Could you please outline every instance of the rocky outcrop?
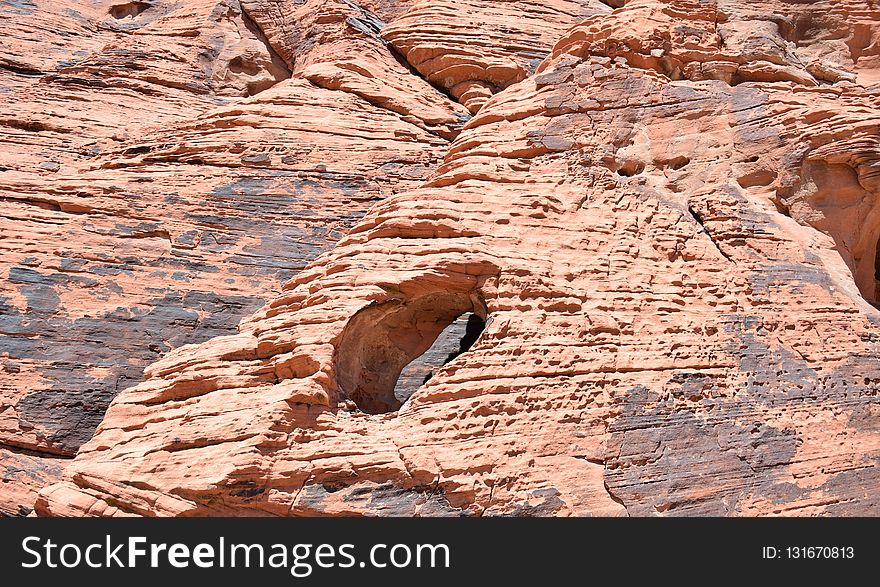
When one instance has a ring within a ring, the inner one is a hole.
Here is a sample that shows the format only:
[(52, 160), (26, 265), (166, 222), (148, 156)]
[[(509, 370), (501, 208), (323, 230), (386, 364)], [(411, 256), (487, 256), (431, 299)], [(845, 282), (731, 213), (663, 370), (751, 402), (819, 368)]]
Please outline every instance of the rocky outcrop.
[[(335, 82), (323, 57), (290, 62), (306, 49), (274, 50), (324, 89), (357, 96), (390, 116), (413, 116), (420, 152), (435, 138), (446, 155), (422, 184), (377, 203), (331, 251), (317, 258), (229, 335), (178, 347), (145, 369), (146, 380), (121, 392), (58, 482), (42, 490), (35, 509), (46, 515), (878, 515), (878, 349), (876, 201), (878, 11), (860, 2), (772, 3), (632, 0), (616, 10), (599, 10), (562, 35), (536, 72), (486, 79), (505, 47), (468, 62), (474, 47), (452, 51), (458, 31), (432, 30), (444, 7), (419, 4), (394, 9), (390, 26), (379, 28), (379, 8), (355, 13), (355, 31), (387, 40), (420, 72), (477, 112), (448, 147), (441, 144), (449, 119), (425, 117), (432, 106), (420, 98), (400, 98), (392, 108), (371, 97), (369, 54), (342, 67)], [(443, 366), (418, 367), (432, 375), (407, 398), (398, 388), (398, 375), (425, 352), (443, 358), (433, 341), (470, 314), (478, 325)], [(237, 105), (230, 115), (214, 114), (171, 135), (260, 123), (275, 116), (250, 116)], [(452, 90), (458, 83), (488, 80), (495, 86), (478, 100)], [(304, 82), (288, 81), (245, 102), (256, 104)]]
[(599, 0), (555, 0), (550, 2), (465, 0), (413, 1), (405, 12), (380, 34), (428, 80), (447, 91), (473, 113), (477, 112), (490, 96), (530, 75), (546, 56), (555, 41), (567, 30), (587, 17), (611, 12), (609, 6)]
[(621, 1), (483, 2), (232, 0), (97, 2), (86, 7), (32, 0), (3, 5), (0, 23), (0, 248), (0, 513), (52, 515), (878, 515), (879, 449), (880, 269), (877, 164), (880, 141), (880, 11), (862, 2)]
[[(282, 59), (249, 13), (259, 14), (256, 2), (201, 0), (197, 2), (94, 2), (86, 8), (54, 2), (18, 2), (4, 5), (0, 51), (0, 229), (4, 236), (0, 244), (0, 463), (5, 471), (0, 489), (0, 513), (28, 512), (38, 489), (54, 480), (82, 443), (90, 438), (115, 394), (143, 380), (143, 368), (174, 347), (236, 332), (237, 323), (338, 238), (378, 199), (424, 181), (464, 122), (466, 110), (406, 70), (383, 44), (344, 24), (349, 5), (338, 3), (339, 25), (319, 42), (334, 46), (336, 61), (327, 56), (306, 75)], [(359, 73), (354, 77), (333, 77), (350, 66)], [(318, 3), (307, 8), (314, 14), (334, 3)], [(355, 67), (349, 54), (360, 55)]]

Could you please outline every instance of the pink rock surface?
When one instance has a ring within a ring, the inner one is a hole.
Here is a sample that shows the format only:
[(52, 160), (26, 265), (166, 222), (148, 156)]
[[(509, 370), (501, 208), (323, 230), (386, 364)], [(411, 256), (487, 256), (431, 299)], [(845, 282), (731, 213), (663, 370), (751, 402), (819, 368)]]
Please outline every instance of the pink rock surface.
[[(463, 109), (417, 77), (409, 81), (383, 43), (341, 23), (335, 35), (362, 51), (366, 65), (358, 70), (368, 80), (404, 78), (397, 87), (379, 83), (359, 92), (357, 76), (339, 84), (310, 82), (281, 59), (246, 12), (238, 2), (201, 1), (193, 3), (97, 3), (72, 16), (67, 5), (28, 2), (4, 5), (0, 121), (0, 252), (0, 462), (9, 471), (0, 490), (0, 511), (14, 513), (30, 507), (47, 471), (58, 471), (93, 432), (113, 396), (142, 379), (143, 368), (173, 347), (235, 332), (238, 321), (335, 241), (378, 199), (424, 181), (462, 124)], [(28, 499), (22, 499), (20, 469), (35, 473)], [(46, 465), (21, 466), (26, 457)], [(351, 61), (338, 46), (339, 64)], [(385, 52), (377, 55), (366, 51), (375, 44)], [(65, 38), (81, 38), (74, 49)], [(43, 27), (58, 34), (36, 35)]]
[[(339, 225), (340, 242), (319, 256), (275, 241), (267, 249), (302, 261), (283, 263), (292, 276), (264, 272), (274, 256), (239, 243), (187, 253), (211, 266), (188, 291), (229, 292), (269, 300), (234, 328), (169, 342), (138, 384), (119, 390), (95, 432), (62, 467), (4, 483), (6, 510), (39, 491), (34, 507), (38, 515), (179, 516), (210, 515), (877, 515), (880, 449), (878, 248), (880, 12), (862, 2), (706, 2), (642, 0), (615, 2), (328, 3), (245, 1), (240, 6), (261, 33), (268, 56), (284, 61), (291, 79), (108, 146), (48, 180), (19, 168), (0, 174), (4, 206), (49, 191), (25, 220), (4, 219), (49, 267), (51, 236), (21, 222), (58, 218), (72, 250), (115, 251), (133, 238), (111, 232), (123, 210), (152, 210), (159, 228), (139, 228), (161, 268), (194, 214), (214, 214), (229, 234), (272, 235), (286, 214), (238, 204), (210, 212), (195, 212), (216, 202), (207, 193), (260, 195), (300, 189), (275, 210), (309, 210)], [(23, 316), (101, 306), (83, 301), (90, 287), (64, 282), (59, 309), (49, 308), (33, 288), (61, 288), (19, 268), (7, 280), (9, 304)], [(398, 396), (397, 376), (413, 362), (445, 354), (431, 345), (450, 323), (470, 314), (483, 328), (474, 344), (462, 345), (416, 389)], [(15, 360), (18, 399), (3, 442), (43, 451), (55, 450), (44, 431), (27, 431), (18, 412), (56, 361)], [(133, 273), (111, 303), (131, 309), (170, 281), (145, 270)], [(104, 231), (79, 228), (94, 213), (108, 216)], [(248, 280), (232, 268), (247, 252), (253, 259)], [(69, 410), (43, 410), (56, 418), (54, 432), (68, 422)], [(172, 191), (183, 195), (159, 209), (147, 205)], [(345, 221), (382, 197), (341, 237)], [(271, 187), (249, 192), (254, 178), (271, 177)], [(137, 349), (145, 337), (137, 333), (124, 348)], [(115, 369), (114, 356), (91, 368)], [(38, 458), (8, 451), (7, 459)], [(228, 187), (232, 170), (243, 184)]]
[(405, 13), (381, 31), (382, 36), (398, 51), (428, 80), (447, 91), (474, 114), (495, 93), (529, 76), (565, 31), (589, 16), (606, 14), (611, 11), (607, 4), (598, 0), (557, 0), (542, 2), (511, 0), (497, 1), (475, 0), (412, 1)]

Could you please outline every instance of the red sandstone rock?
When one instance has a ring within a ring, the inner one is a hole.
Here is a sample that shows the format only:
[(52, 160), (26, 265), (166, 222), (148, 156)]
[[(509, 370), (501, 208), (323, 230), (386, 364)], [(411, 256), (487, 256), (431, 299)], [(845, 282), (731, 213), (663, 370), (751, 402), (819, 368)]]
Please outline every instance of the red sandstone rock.
[[(106, 3), (74, 18), (56, 3), (7, 5), (0, 65), (3, 111), (0, 121), (0, 227), (2, 231), (0, 271), (0, 462), (7, 470), (0, 494), (0, 511), (13, 513), (33, 505), (34, 495), (21, 492), (23, 483), (34, 488), (47, 484), (82, 443), (92, 435), (112, 397), (142, 379), (143, 368), (172, 347), (234, 332), (239, 319), (341, 236), (374, 201), (423, 181), (462, 124), (463, 108), (405, 71), (381, 43), (341, 24), (332, 39), (341, 68), (351, 61), (343, 47), (348, 43), (366, 60), (370, 79), (401, 79), (398, 86), (332, 82), (335, 62), (328, 57), (321, 63), (331, 75), (291, 76), (290, 70), (237, 2), (201, 1), (193, 4), (157, 3), (138, 13), (143, 3)], [(78, 50), (55, 51), (53, 36), (35, 36), (33, 29), (72, 30), (84, 39)], [(367, 50), (374, 45), (385, 52), (377, 56)]]
[[(73, 251), (108, 252), (128, 241), (109, 224), (148, 209), (130, 194), (184, 194), (148, 217), (159, 227), (140, 227), (160, 268), (175, 254), (174, 239), (234, 169), (243, 183), (222, 192), (250, 203), (216, 210), (220, 234), (273, 234), (279, 217), (253, 205), (252, 178), (271, 177), (272, 193), (284, 193), (302, 172), (313, 184), (279, 200), (295, 212), (301, 198), (319, 199), (323, 223), (354, 212), (325, 174), (360, 182), (350, 195), (384, 197), (329, 251), (315, 258), (279, 290), (277, 271), (263, 284), (270, 256), (239, 244), (188, 249), (209, 267), (187, 291), (245, 292), (269, 302), (220, 336), (169, 341), (174, 348), (145, 368), (144, 381), (117, 394), (96, 432), (61, 471), (10, 479), (0, 491), (8, 512), (42, 486), (34, 507), (45, 515), (877, 515), (880, 451), (878, 354), (877, 201), (880, 12), (858, 1), (769, 3), (632, 0), (613, 11), (598, 3), (466, 3), (337, 4), (317, 13), (316, 3), (245, 1), (243, 9), (293, 76), (266, 89), (108, 146), (52, 181), (22, 170), (0, 174), (5, 206), (45, 193), (24, 219), (59, 222)], [(22, 281), (36, 271), (10, 273), (13, 324), (94, 304), (85, 284)], [(431, 344), (444, 327), (465, 314), (485, 328), (441, 367), (419, 355), (444, 358)], [(134, 309), (169, 278), (140, 271), (129, 276), (111, 303)], [(26, 400), (56, 361), (14, 360)], [(56, 446), (21, 426), (17, 402), (4, 439), (44, 452)], [(41, 263), (50, 264), (49, 233), (7, 220)], [(476, 114), (457, 135), (463, 111), (394, 59), (394, 52)], [(414, 359), (430, 379), (401, 396), (397, 376)], [(249, 282), (230, 267), (247, 253), (254, 258)], [(105, 231), (80, 228), (94, 209), (106, 218)], [(61, 289), (59, 308), (47, 308), (41, 288)], [(524, 53), (549, 54), (532, 75)], [(137, 349), (146, 337), (137, 333), (118, 348)], [(70, 410), (55, 413), (52, 430), (62, 429)], [(315, 256), (272, 243), (298, 260)], [(94, 368), (117, 368), (116, 353)], [(7, 453), (36, 472), (25, 454)], [(528, 18), (549, 9), (554, 18)]]
[(599, 0), (555, 0), (550, 2), (465, 0), (413, 1), (407, 11), (382, 31), (382, 37), (388, 40), (426, 79), (443, 88), (474, 113), (496, 92), (524, 79), (532, 73), (562, 33), (588, 16), (607, 14), (611, 9)]

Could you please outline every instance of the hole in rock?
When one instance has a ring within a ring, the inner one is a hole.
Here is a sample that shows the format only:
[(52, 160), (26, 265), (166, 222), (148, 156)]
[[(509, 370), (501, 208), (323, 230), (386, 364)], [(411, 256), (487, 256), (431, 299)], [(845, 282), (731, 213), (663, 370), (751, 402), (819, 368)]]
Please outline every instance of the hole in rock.
[(671, 169), (676, 171), (685, 168), (690, 162), (690, 158), (683, 156), (676, 156), (669, 159), (662, 159), (654, 161), (655, 166), (659, 169)]
[(136, 17), (151, 7), (150, 3), (136, 1), (112, 6), (109, 11), (111, 16), (116, 19), (134, 18)]
[(745, 189), (753, 187), (763, 187), (768, 186), (776, 180), (777, 176), (776, 172), (770, 169), (761, 168), (752, 170), (738, 177), (737, 181), (740, 186)]
[(642, 162), (634, 160), (627, 160), (617, 169), (616, 173), (621, 176), (626, 177), (631, 177), (640, 173), (644, 170), (645, 166)]
[(258, 75), (261, 71), (260, 67), (249, 58), (242, 56), (238, 56), (229, 61), (229, 70), (234, 73), (243, 73), (247, 75), (254, 76)]
[(473, 312), (461, 316), (445, 328), (426, 352), (409, 363), (402, 371), (395, 386), (394, 394), (396, 399), (403, 403), (422, 385), (428, 381), (439, 368), (453, 360), (463, 353), (469, 350), (485, 328), (485, 321)]
[(683, 168), (690, 163), (690, 159), (681, 155), (670, 160), (668, 164), (670, 168), (674, 170), (678, 170)]
[(476, 305), (469, 293), (448, 293), (444, 292), (425, 295), (411, 300), (386, 302), (369, 307), (358, 313), (347, 326), (337, 351), (336, 366), (337, 382), (342, 392), (364, 412), (372, 414), (386, 413), (397, 410), (435, 371), (471, 348), (485, 327), (485, 311), (481, 304)]
[(149, 146), (143, 145), (131, 147), (124, 150), (123, 153), (125, 155), (135, 155), (149, 153), (153, 148)]

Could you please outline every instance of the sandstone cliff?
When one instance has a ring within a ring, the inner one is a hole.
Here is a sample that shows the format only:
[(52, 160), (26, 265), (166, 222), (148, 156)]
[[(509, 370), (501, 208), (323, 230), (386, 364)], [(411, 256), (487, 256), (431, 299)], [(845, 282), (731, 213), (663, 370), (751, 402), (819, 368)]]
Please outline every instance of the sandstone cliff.
[(880, 479), (878, 259), (880, 168), (880, 7), (864, 2), (630, 0), (623, 2), (203, 0), (196, 2), (93, 2), (87, 10), (42, 1), (6, 3), (0, 49), (2, 258), (0, 453), (0, 511), (62, 515), (877, 515)]

